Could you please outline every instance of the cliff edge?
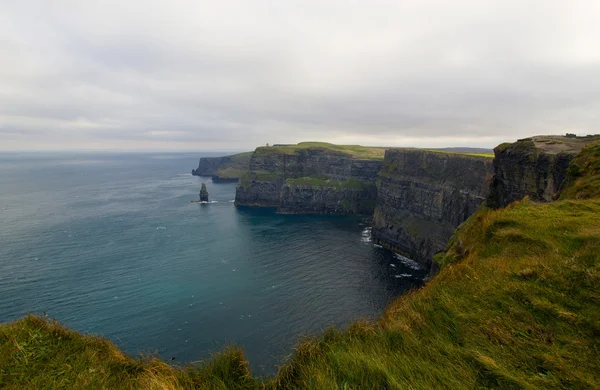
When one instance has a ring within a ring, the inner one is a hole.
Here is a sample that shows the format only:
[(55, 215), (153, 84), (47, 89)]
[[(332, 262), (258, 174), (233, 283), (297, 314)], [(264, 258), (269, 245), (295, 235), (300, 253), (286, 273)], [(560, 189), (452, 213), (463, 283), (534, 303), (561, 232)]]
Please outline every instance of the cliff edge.
[(414, 149), (393, 149), (386, 151), (384, 162), (377, 183), (377, 206), (374, 211), (372, 235), (375, 243), (408, 256), (427, 266), (431, 266), (433, 255), (442, 250), (457, 227), (476, 211), (480, 204), (486, 199), (493, 170), (491, 158), (465, 154), (437, 152)]
[(536, 136), (519, 140), (513, 143), (505, 143), (498, 146), (494, 149), (494, 178), (490, 188), (488, 206), (495, 208), (506, 207), (509, 203), (523, 199), (526, 195), (532, 200), (540, 202), (547, 202), (556, 200), (567, 177), (567, 170), (574, 158), (582, 149), (587, 144), (600, 140), (600, 135), (582, 137), (568, 136)]
[(384, 150), (380, 148), (370, 148), (350, 145), (346, 146), (311, 142), (294, 145), (263, 147), (257, 148), (250, 159), (249, 170), (241, 179), (236, 190), (235, 204), (239, 206), (274, 207), (281, 213), (326, 214), (372, 214), (375, 204), (377, 193), (375, 184), (377, 175), (381, 167)]
[(253, 152), (246, 152), (233, 155), (218, 157), (206, 157), (200, 158), (199, 163), (197, 168), (192, 170), (192, 175), (199, 176), (210, 176), (214, 182), (238, 182), (240, 175), (247, 171), (252, 153)]

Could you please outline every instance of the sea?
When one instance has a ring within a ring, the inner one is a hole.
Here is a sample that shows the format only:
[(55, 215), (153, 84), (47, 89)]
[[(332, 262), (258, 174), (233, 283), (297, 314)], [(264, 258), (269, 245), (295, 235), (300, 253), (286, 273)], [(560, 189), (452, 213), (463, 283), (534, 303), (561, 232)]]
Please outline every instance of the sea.
[[(30, 313), (49, 316), (80, 332), (103, 335), (131, 355), (154, 355), (173, 363), (200, 362), (226, 345), (235, 344), (243, 347), (253, 373), (260, 375), (273, 374), (302, 336), (315, 335), (330, 326), (343, 327), (356, 320), (377, 318), (395, 297), (421, 285), (425, 273), (416, 263), (372, 244), (368, 220), (354, 216), (281, 215), (273, 209), (237, 207), (234, 203), (236, 183), (218, 184), (190, 174), (201, 156), (216, 156), (220, 153), (139, 153), (121, 154), (91, 153), (0, 153), (0, 322), (9, 322)], [(196, 203), (202, 182), (208, 186), (210, 203)]]

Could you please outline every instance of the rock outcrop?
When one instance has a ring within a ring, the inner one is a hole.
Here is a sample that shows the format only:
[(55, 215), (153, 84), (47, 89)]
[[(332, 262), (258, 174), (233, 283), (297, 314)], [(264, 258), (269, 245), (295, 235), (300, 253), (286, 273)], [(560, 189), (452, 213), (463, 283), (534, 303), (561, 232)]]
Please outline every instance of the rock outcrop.
[(301, 147), (288, 146), (284, 147), (258, 147), (250, 159), (249, 172), (241, 178), (236, 191), (235, 204), (241, 206), (252, 206), (275, 207), (283, 213), (350, 214), (372, 214), (377, 196), (375, 181), (382, 164), (381, 160), (360, 159), (351, 154), (322, 147)]
[(494, 177), (490, 190), (488, 205), (494, 208), (504, 207), (514, 201), (520, 200), (527, 195), (532, 201), (545, 202), (556, 200), (567, 177), (567, 171), (571, 162), (586, 144), (599, 140), (600, 136), (576, 137), (550, 136), (538, 136), (530, 138), (522, 139), (514, 143), (504, 143), (494, 149), (495, 156), (494, 163)]
[(372, 234), (374, 242), (394, 251), (403, 253), (427, 266), (432, 266), (432, 256), (443, 249), (456, 228), (472, 214), (487, 197), (493, 171), (491, 158), (461, 154), (436, 152), (413, 149), (396, 149), (386, 151), (384, 163), (377, 184), (377, 205), (374, 213)]
[(202, 183), (201, 188), (199, 195), (199, 198), (201, 202), (208, 202), (209, 200), (209, 196), (206, 185), (205, 183)]

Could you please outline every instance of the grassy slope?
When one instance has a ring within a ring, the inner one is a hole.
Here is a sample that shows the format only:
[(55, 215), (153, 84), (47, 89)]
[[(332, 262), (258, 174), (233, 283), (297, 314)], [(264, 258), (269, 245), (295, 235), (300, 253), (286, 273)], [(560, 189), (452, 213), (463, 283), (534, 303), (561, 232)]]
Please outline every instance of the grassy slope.
[(569, 167), (568, 173), (567, 188), (561, 193), (561, 198), (566, 198), (583, 199), (596, 197), (600, 197), (600, 142), (587, 146), (582, 150)]
[(233, 178), (238, 178), (245, 173), (248, 169), (249, 162), (253, 152), (246, 152), (237, 154), (230, 156), (232, 157), (231, 161), (220, 168), (216, 172), (217, 176), (224, 179)]
[(101, 337), (86, 335), (70, 330), (51, 320), (33, 316), (28, 316), (17, 321), (0, 326), (0, 388), (15, 389), (39, 389), (43, 388), (62, 389), (66, 388), (149, 389), (176, 389), (180, 388), (217, 389), (228, 389), (242, 386), (249, 388), (256, 386), (250, 375), (241, 350), (231, 347), (226, 348), (205, 364), (189, 365), (184, 368), (174, 368), (155, 358), (144, 358), (134, 359), (124, 354), (111, 342)]
[(230, 388), (276, 387), (283, 388), (403, 388), (423, 389), (440, 388), (563, 388), (592, 389), (600, 387), (600, 226), (600, 200), (586, 189), (597, 183), (596, 152), (585, 149), (575, 162), (581, 166), (577, 178), (584, 178), (587, 199), (581, 200), (580, 192), (569, 190), (583, 183), (575, 180), (561, 200), (553, 203), (537, 204), (525, 200), (500, 210), (481, 210), (461, 226), (438, 261), (444, 264), (439, 274), (423, 288), (401, 297), (390, 306), (379, 322), (357, 322), (344, 331), (330, 329), (319, 337), (302, 341), (288, 363), (281, 367), (276, 377), (266, 382), (256, 381), (249, 376), (241, 351), (231, 348), (204, 366), (174, 369), (155, 359), (135, 360), (122, 355), (110, 342), (90, 336), (82, 336), (32, 316), (0, 327), (0, 387), (56, 387), (77, 385), (81, 387)]
[(536, 204), (524, 201), (498, 211), (481, 211), (471, 218), (454, 237), (442, 261), (445, 265), (440, 273), (424, 288), (402, 297), (390, 306), (379, 323), (356, 325), (346, 332), (330, 331), (322, 338), (303, 342), (289, 365), (282, 368), (276, 380), (284, 387), (348, 388), (413, 388), (417, 389), (494, 387), (509, 388), (598, 388), (600, 384), (600, 263), (600, 228), (598, 224), (600, 199), (585, 201), (563, 201), (550, 204)]

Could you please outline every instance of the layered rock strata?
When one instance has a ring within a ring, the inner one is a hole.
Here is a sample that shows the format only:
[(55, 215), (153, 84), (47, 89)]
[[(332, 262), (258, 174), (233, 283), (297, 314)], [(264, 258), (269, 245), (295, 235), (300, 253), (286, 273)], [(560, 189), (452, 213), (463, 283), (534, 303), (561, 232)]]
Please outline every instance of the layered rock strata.
[(567, 176), (567, 171), (571, 162), (586, 144), (599, 140), (600, 136), (576, 137), (548, 136), (536, 136), (531, 138), (521, 139), (514, 143), (504, 143), (494, 149), (495, 156), (494, 163), (494, 177), (491, 185), (488, 206), (495, 208), (504, 207), (514, 201), (520, 200), (527, 195), (532, 201), (545, 202), (555, 200), (558, 196)]
[(377, 175), (382, 165), (381, 160), (371, 160), (357, 159), (348, 154), (323, 148), (313, 148), (291, 149), (271, 147), (262, 147), (257, 149), (250, 159), (249, 172), (241, 178), (236, 191), (235, 203), (239, 206), (252, 206), (275, 207), (283, 213), (350, 214), (372, 214), (375, 204), (377, 193), (375, 184)]
[(488, 196), (489, 186), (493, 171), (492, 158), (460, 154), (434, 152), (415, 149), (396, 149), (386, 151), (384, 162), (377, 183), (377, 205), (374, 212), (372, 234), (374, 242), (394, 251), (402, 253), (418, 261), (426, 266), (431, 266), (433, 255), (442, 250), (458, 225), (468, 218)]

